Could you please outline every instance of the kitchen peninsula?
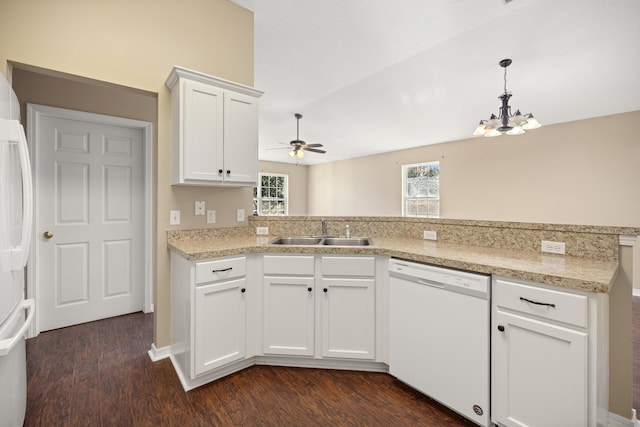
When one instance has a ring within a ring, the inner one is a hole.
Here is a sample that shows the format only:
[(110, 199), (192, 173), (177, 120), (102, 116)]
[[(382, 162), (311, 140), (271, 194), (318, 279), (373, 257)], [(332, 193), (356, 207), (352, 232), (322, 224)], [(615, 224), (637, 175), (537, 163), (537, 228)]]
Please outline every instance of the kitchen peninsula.
[[(265, 364), (379, 371), (388, 372), (389, 332), (389, 290), (388, 259), (396, 258), (492, 276), (494, 291), (503, 290), (500, 298), (495, 298), (491, 309), (494, 319), (507, 319), (516, 313), (519, 320), (531, 316), (536, 325), (543, 321), (549, 331), (571, 327), (579, 338), (580, 358), (557, 359), (559, 373), (565, 370), (562, 366), (582, 363), (587, 377), (580, 373), (584, 400), (570, 415), (571, 420), (582, 419), (585, 425), (597, 425), (607, 418), (608, 410), (609, 371), (600, 367), (609, 363), (609, 297), (619, 269), (620, 236), (637, 236), (640, 229), (630, 228), (434, 219), (342, 217), (327, 218), (329, 234), (342, 236), (348, 224), (352, 235), (372, 238), (373, 245), (356, 247), (311, 245), (293, 246), (268, 244), (275, 236), (308, 236), (321, 234), (320, 217), (251, 217), (249, 227), (169, 231), (168, 245), (171, 250), (172, 314), (172, 360), (185, 389), (191, 389), (253, 364)], [(553, 314), (548, 314), (513, 305), (509, 291), (516, 288), (553, 301)], [(348, 299), (332, 304), (355, 307), (353, 313), (328, 311), (332, 295), (326, 284), (333, 280), (345, 284), (341, 295)], [(506, 417), (529, 417), (503, 404), (505, 400), (499, 395), (492, 395), (492, 408)], [(565, 243), (566, 256), (544, 253), (540, 250), (542, 240)], [(493, 391), (500, 391), (495, 385), (509, 377), (510, 371), (492, 369)], [(438, 240), (423, 240), (424, 230), (436, 231)], [(504, 351), (508, 341), (499, 348), (492, 345), (492, 359)], [(268, 227), (269, 235), (255, 235), (256, 227)], [(503, 333), (505, 325), (492, 325), (492, 334)], [(340, 342), (343, 348), (338, 351), (328, 345), (332, 341)], [(552, 345), (556, 337), (545, 332), (542, 336)], [(576, 310), (565, 311), (565, 301)], [(568, 389), (558, 388), (560, 394), (573, 390)], [(292, 322), (291, 311), (299, 317)], [(517, 325), (507, 322), (506, 329)], [(569, 340), (571, 349), (577, 342)]]

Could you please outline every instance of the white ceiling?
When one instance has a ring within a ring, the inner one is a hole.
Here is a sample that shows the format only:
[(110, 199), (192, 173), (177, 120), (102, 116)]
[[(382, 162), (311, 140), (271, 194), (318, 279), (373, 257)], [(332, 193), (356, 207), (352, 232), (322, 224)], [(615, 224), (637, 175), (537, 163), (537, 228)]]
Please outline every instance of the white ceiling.
[(468, 138), (480, 120), (498, 112), (498, 97), (503, 91), (503, 69), (498, 66), (499, 59), (510, 58), (514, 61), (507, 71), (507, 89), (513, 93), (510, 104), (524, 113), (531, 112), (545, 125), (635, 110), (640, 110), (640, 0), (514, 0), (508, 4), (500, 0), (235, 0), (242, 6), (254, 11), (255, 29), (255, 87), (266, 92), (260, 102), (259, 159), (295, 163), (286, 149), (273, 150), (294, 139), (296, 131), (294, 113), (301, 112), (300, 137), (308, 143), (323, 143), (326, 155), (307, 153), (299, 164), (313, 164)]

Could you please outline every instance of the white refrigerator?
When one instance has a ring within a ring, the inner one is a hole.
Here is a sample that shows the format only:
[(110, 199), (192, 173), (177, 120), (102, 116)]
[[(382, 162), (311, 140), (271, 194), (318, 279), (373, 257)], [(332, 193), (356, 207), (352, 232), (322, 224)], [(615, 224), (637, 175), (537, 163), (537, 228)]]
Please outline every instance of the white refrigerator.
[(34, 313), (34, 301), (24, 298), (25, 280), (24, 270), (27, 260), (30, 245), (33, 211), (32, 184), (30, 162), (25, 134), (19, 120), (19, 104), (15, 94), (6, 80), (0, 74), (0, 427), (9, 427), (22, 426), (25, 418), (26, 404), (26, 363), (25, 334), (31, 323)]

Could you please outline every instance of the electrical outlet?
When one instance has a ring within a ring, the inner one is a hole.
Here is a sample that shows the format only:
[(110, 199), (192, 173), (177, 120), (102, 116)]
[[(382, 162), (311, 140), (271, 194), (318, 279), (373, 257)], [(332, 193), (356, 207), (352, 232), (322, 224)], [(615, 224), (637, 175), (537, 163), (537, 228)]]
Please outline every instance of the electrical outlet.
[(436, 231), (432, 231), (424, 230), (423, 233), (423, 238), (426, 240), (437, 240), (437, 233)]
[(195, 201), (195, 215), (198, 216), (204, 216), (205, 214), (205, 201)]
[(245, 219), (245, 210), (243, 209), (237, 209), (237, 222), (243, 222)]
[(543, 252), (556, 254), (560, 254), (564, 255), (565, 253), (565, 242), (544, 241), (544, 239), (541, 243), (541, 251)]
[(208, 210), (207, 213), (207, 223), (211, 224), (216, 222), (216, 211), (214, 210)]
[(267, 235), (269, 234), (269, 230), (268, 227), (256, 227), (256, 234), (259, 235)]
[(179, 225), (180, 223), (180, 211), (178, 210), (171, 210), (170, 213), (170, 225)]

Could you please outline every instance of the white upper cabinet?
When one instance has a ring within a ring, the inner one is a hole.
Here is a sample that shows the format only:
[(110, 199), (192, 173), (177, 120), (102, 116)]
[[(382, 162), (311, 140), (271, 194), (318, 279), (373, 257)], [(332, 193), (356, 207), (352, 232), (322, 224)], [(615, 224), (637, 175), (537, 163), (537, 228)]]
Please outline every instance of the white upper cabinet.
[(258, 159), (258, 99), (263, 93), (246, 86), (176, 66), (165, 83), (171, 91), (172, 102), (171, 185), (246, 186), (255, 185), (257, 181)]

